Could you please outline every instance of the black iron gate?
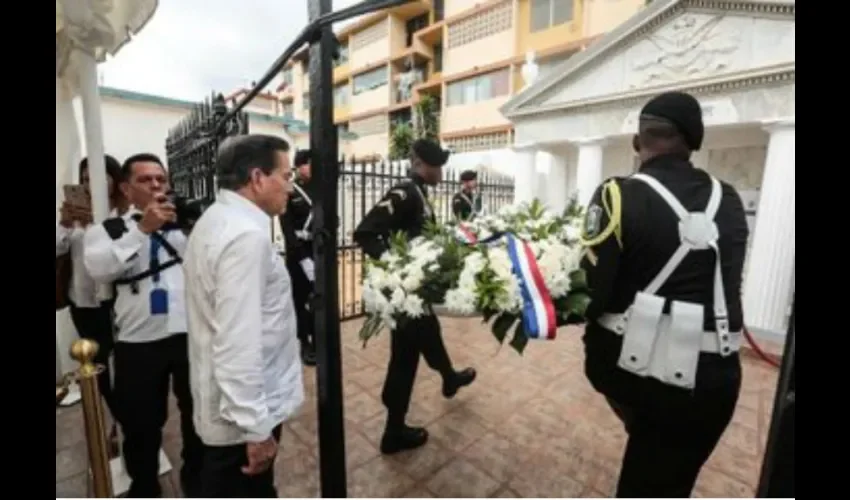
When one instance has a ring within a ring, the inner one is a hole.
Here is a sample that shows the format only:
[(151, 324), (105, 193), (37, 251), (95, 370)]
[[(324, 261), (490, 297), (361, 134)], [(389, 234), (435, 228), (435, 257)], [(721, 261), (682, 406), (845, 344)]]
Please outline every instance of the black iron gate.
[[(353, 232), (367, 211), (371, 209), (392, 186), (407, 176), (409, 161), (359, 161), (354, 158), (340, 160), (339, 171), (340, 175), (337, 198), (337, 207), (340, 223), (337, 231), (340, 320), (355, 319), (364, 315), (360, 292), (364, 262), (362, 252), (353, 240)], [(478, 185), (482, 195), (484, 212), (493, 212), (513, 202), (514, 192), (514, 181), (509, 177), (483, 172), (478, 177)], [(452, 196), (462, 188), (458, 171), (445, 169), (443, 179), (439, 185), (431, 189), (429, 193), (438, 221), (447, 222), (452, 219), (451, 204)]]
[[(208, 202), (214, 201), (216, 188), (214, 165), (219, 146), (228, 137), (248, 133), (248, 113), (237, 113), (227, 118), (228, 108), (222, 95), (213, 93), (211, 97), (196, 105), (185, 118), (170, 130), (166, 142), (167, 162), (171, 186), (180, 195), (193, 199), (202, 199)], [(223, 122), (223, 126), (218, 125)]]

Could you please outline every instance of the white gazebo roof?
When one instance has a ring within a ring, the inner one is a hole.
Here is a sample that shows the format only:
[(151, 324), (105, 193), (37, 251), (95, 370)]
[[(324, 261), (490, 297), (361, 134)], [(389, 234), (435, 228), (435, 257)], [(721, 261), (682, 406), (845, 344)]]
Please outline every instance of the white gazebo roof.
[[(610, 135), (617, 129), (627, 127), (628, 115), (649, 96), (668, 90), (679, 89), (699, 95), (725, 94), (735, 101), (718, 107), (717, 112), (741, 121), (753, 115), (775, 114), (781, 116), (794, 115), (795, 39), (795, 0), (656, 0), (647, 7), (508, 101), (501, 109), (502, 113), (518, 125), (517, 142), (553, 140), (542, 136), (557, 134), (568, 137), (593, 134)], [(783, 92), (773, 92), (762, 98), (784, 101), (767, 103), (751, 113), (745, 108), (759, 105), (748, 101), (754, 96), (734, 96), (736, 92), (759, 87), (784, 87)], [(541, 124), (532, 131), (522, 132), (522, 125), (533, 122)], [(711, 120), (711, 114), (705, 111), (707, 125)], [(549, 119), (558, 117), (558, 127)]]

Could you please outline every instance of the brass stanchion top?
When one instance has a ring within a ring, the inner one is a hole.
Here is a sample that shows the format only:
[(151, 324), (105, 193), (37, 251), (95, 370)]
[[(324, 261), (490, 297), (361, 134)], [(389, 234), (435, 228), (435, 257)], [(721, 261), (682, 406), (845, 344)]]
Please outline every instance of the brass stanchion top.
[(70, 356), (75, 360), (80, 363), (79, 376), (95, 376), (100, 370), (93, 362), (95, 356), (99, 350), (99, 346), (97, 342), (89, 339), (79, 339), (74, 342), (70, 349)]

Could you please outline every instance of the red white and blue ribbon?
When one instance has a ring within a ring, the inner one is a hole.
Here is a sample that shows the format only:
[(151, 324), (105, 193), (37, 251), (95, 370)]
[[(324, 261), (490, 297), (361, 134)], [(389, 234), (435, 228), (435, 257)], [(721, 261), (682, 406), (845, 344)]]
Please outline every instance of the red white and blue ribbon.
[(511, 234), (506, 234), (508, 254), (512, 264), (514, 274), (518, 279), (523, 303), (522, 314), (523, 325), (527, 336), (531, 339), (555, 339), (557, 328), (555, 309), (551, 296), (546, 286), (533, 251), (528, 244)]
[(462, 242), (468, 245), (473, 245), (477, 243), (478, 239), (475, 233), (468, 228), (465, 224), (458, 224), (455, 229), (456, 237)]
[(483, 240), (479, 240), (476, 234), (464, 224), (458, 224), (455, 228), (455, 234), (458, 240), (467, 245), (489, 245), (507, 237), (507, 251), (512, 264), (512, 271), (520, 285), (520, 291), (523, 303), (522, 314), (523, 325), (527, 336), (531, 339), (555, 339), (557, 328), (555, 309), (554, 304), (547, 288), (533, 251), (528, 244), (510, 233), (504, 234), (495, 234)]

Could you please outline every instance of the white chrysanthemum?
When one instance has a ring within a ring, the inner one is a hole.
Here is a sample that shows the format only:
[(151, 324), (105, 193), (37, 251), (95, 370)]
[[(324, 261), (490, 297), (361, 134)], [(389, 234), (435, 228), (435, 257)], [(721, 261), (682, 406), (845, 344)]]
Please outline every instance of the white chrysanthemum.
[(424, 315), (424, 302), (422, 298), (414, 294), (406, 295), (400, 311), (406, 316), (412, 318), (418, 318)]

